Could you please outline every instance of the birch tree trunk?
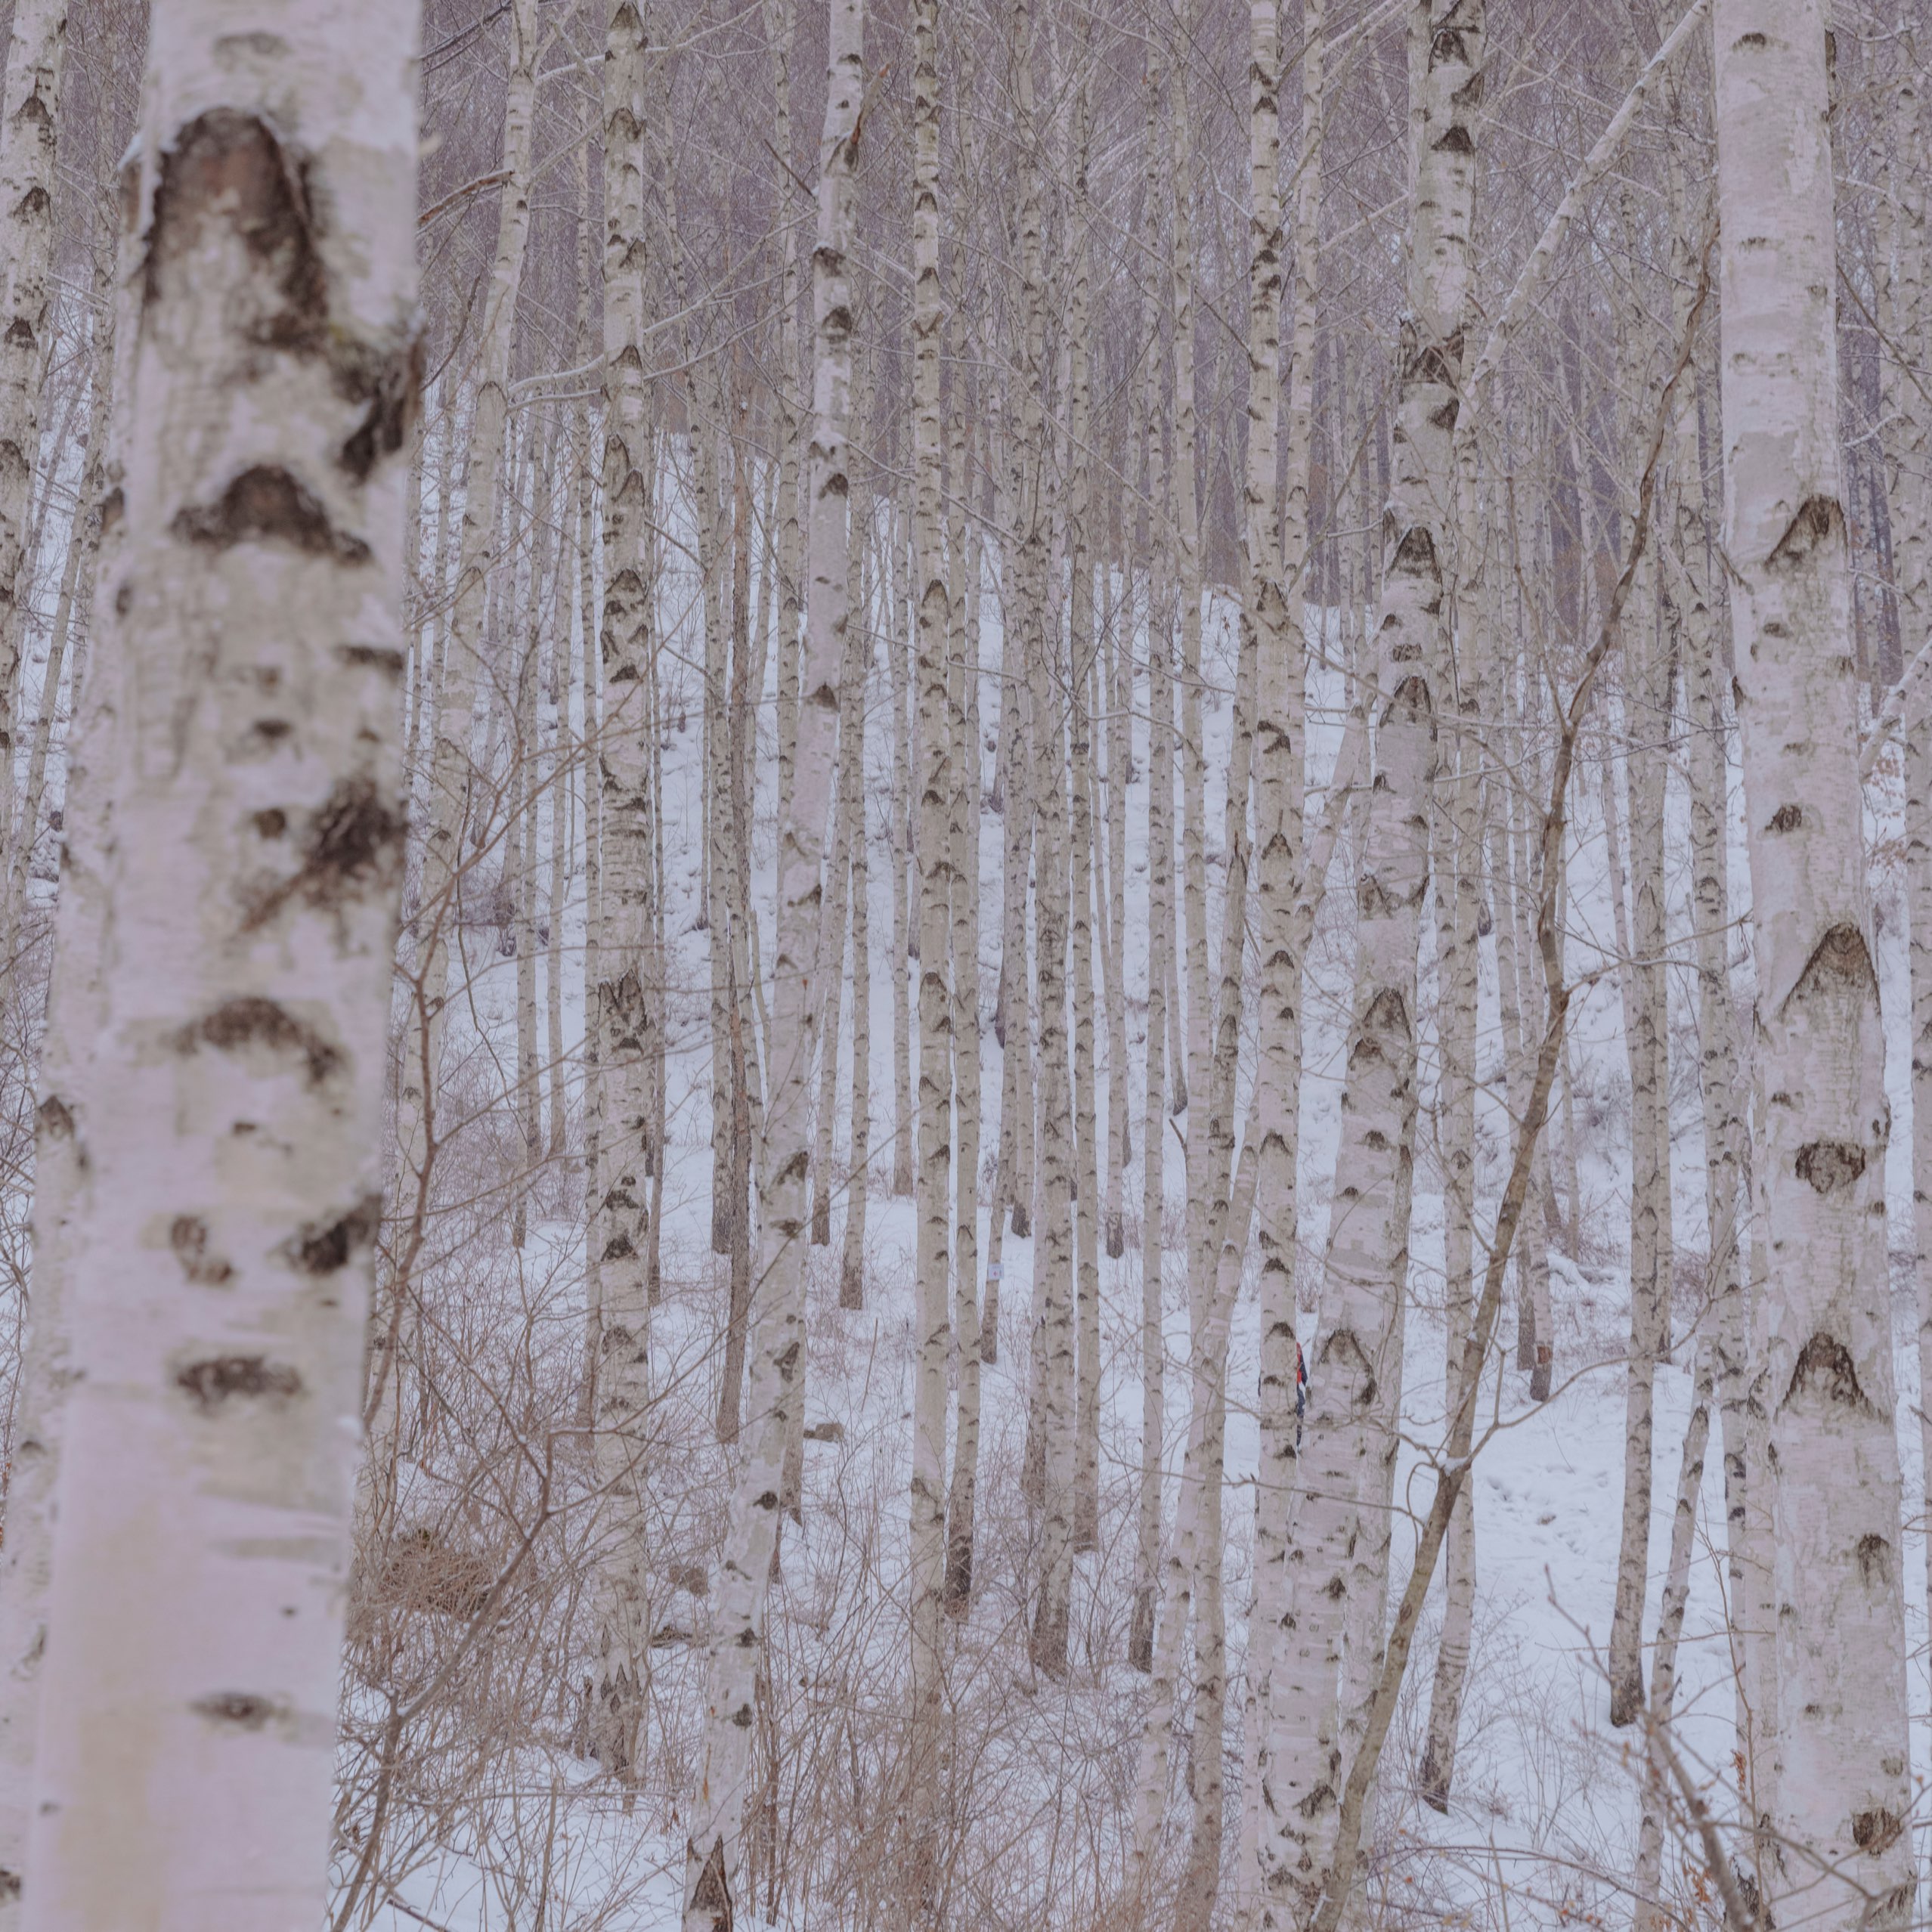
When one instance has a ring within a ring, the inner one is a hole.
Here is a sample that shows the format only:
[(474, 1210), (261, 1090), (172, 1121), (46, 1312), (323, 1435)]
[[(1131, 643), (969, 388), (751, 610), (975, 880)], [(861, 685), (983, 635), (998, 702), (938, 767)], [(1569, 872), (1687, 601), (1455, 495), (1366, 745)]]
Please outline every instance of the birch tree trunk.
[[(1630, 1344), (1626, 1373), (1625, 1470), (1621, 1537), (1608, 1658), (1610, 1723), (1617, 1726), (1636, 1721), (1644, 1711), (1642, 1621), (1646, 1590), (1653, 1472), (1653, 1404), (1656, 1364), (1669, 1354), (1671, 1254), (1670, 1208), (1668, 1032), (1665, 998), (1664, 802), (1673, 669), (1649, 590), (1653, 572), (1645, 559), (1632, 600), (1638, 612), (1625, 649), (1630, 668), (1625, 689), (1631, 903), (1628, 968), (1632, 1125)], [(1633, 395), (1644, 380), (1641, 358), (1630, 353), (1627, 380)], [(1625, 444), (1633, 447), (1641, 430), (1633, 426)], [(1631, 333), (1641, 333), (1638, 317), (1631, 316)]]
[[(915, 13), (913, 423), (915, 499), (913, 554), (918, 588), (915, 680), (919, 724), (918, 875), (919, 979), (918, 1129), (913, 1454), (910, 1500), (913, 1826), (923, 1842), (931, 1824), (943, 1687), (943, 1602), (946, 1573), (947, 1368), (952, 1336), (948, 1299), (951, 1221), (952, 1010), (947, 969), (955, 850), (948, 822), (956, 803), (951, 769), (947, 660), (952, 619), (940, 527), (943, 449), (940, 367), (945, 308), (940, 277), (940, 108), (937, 48), (939, 0), (918, 0)], [(924, 1888), (936, 1878), (932, 1845), (925, 1842), (917, 1862)], [(906, 963), (902, 955), (895, 967), (903, 983)]]
[(629, 1785), (634, 1779), (649, 1639), (645, 1460), (650, 1404), (650, 1203), (646, 1178), (654, 1064), (664, 1050), (644, 962), (651, 948), (653, 879), (648, 688), (655, 645), (652, 547), (656, 457), (644, 378), (646, 239), (642, 224), (649, 29), (642, 0), (611, 0), (602, 70), (605, 230), (602, 293), (604, 423), (602, 505), (605, 583), (598, 619), (603, 718), (596, 738), (602, 850), (595, 917), (594, 1017), (599, 1094), (596, 1172), (586, 1184), (597, 1209), (592, 1232), (598, 1251), (599, 1320), (595, 1462), (604, 1500), (595, 1602), (599, 1652), (591, 1747), (599, 1763)]
[[(484, 291), (475, 357), (477, 381), (463, 502), (461, 534), (432, 764), (429, 823), (424, 850), (415, 962), (415, 1014), (408, 1030), (399, 1129), (401, 1209), (405, 1219), (419, 1219), (427, 1205), (435, 1087), (448, 1021), (448, 955), (450, 932), (456, 927), (466, 834), (472, 828), (479, 772), (471, 763), (488, 582), (497, 556), (497, 533), (506, 441), (509, 362), (531, 221), (530, 183), (538, 36), (536, 0), (512, 0), (497, 237), (491, 274)], [(379, 1385), (385, 1369), (379, 1361), (372, 1377)], [(378, 1333), (379, 1349), (393, 1338)]]
[(1659, 1747), (1672, 1749), (1677, 1655), (1688, 1598), (1697, 1512), (1708, 1438), (1714, 1377), (1711, 1349), (1707, 1346), (1699, 1349), (1695, 1373), (1692, 1411), (1686, 1430), (1652, 1667), (1648, 1717), (1651, 1741), (1646, 1766), (1635, 1883), (1636, 1932), (1658, 1932), (1673, 1916), (1657, 1895), (1661, 1865), (1667, 1782)]
[(1091, 1553), (1099, 1544), (1100, 1375), (1100, 1195), (1094, 1003), (1093, 921), (1095, 845), (1092, 798), (1092, 723), (1088, 695), (1097, 646), (1089, 518), (1091, 512), (1091, 257), (1085, 236), (1091, 105), (1090, 83), (1082, 85), (1076, 103), (1072, 209), (1082, 231), (1071, 242), (1074, 257), (1069, 328), (1068, 470), (1066, 540), (1070, 577), (1068, 714), (1072, 807), (1070, 828), (1070, 964), (1074, 1033), (1073, 1088), (1077, 1361), (1071, 1532), (1074, 1553)]
[[(906, 648), (890, 650), (888, 668), (893, 711), (891, 806), (887, 815), (888, 847), (893, 856), (893, 1091), (891, 1194), (896, 1198), (913, 1194), (918, 1113), (912, 1054), (912, 1003), (908, 968), (917, 962), (919, 944), (916, 901), (917, 884), (915, 769), (919, 756), (916, 720), (908, 720), (908, 698), (918, 701)], [(892, 584), (882, 599), (890, 635), (909, 639), (917, 628), (915, 574), (921, 566), (909, 553), (899, 513), (891, 516)], [(906, 622), (902, 630), (897, 616), (901, 585), (907, 587)]]
[(852, 1036), (849, 1144), (839, 1300), (842, 1309), (862, 1310), (865, 1301), (865, 1246), (869, 1194), (872, 1082), (870, 1059), (872, 987), (869, 948), (869, 838), (865, 765), (868, 673), (872, 655), (869, 630), (872, 607), (871, 547), (862, 532), (855, 529), (853, 568), (859, 581), (859, 625), (852, 631), (846, 671), (848, 688), (841, 726), (844, 834), (849, 869)]
[(1358, 899), (1358, 954), (1321, 1330), (1311, 1370), (1299, 1540), (1308, 1553), (1294, 1594), (1296, 1630), (1276, 1663), (1275, 1816), (1283, 1822), (1264, 1850), (1264, 1924), (1300, 1923), (1314, 1911), (1327, 1863), (1342, 1769), (1336, 1712), (1342, 1633), (1382, 1618), (1350, 1553), (1361, 1539), (1387, 1533), (1372, 1517), (1399, 1389), (1400, 1336), (1408, 1259), (1408, 1209), (1416, 1104), (1416, 977), (1420, 917), (1428, 884), (1427, 798), (1436, 766), (1435, 703), (1429, 669), (1442, 658), (1440, 625), (1474, 197), (1484, 22), (1481, 0), (1434, 0), (1411, 10), (1410, 28), (1422, 121), (1412, 198), (1408, 314), (1402, 330), (1391, 499), (1384, 524), (1386, 563), (1371, 701), (1377, 709), (1374, 769)]
[[(1057, 1677), (1066, 1673), (1072, 1570), (1076, 1349), (1070, 1132), (1072, 1096), (1067, 1015), (1066, 957), (1068, 921), (1067, 757), (1062, 701), (1067, 680), (1059, 654), (1057, 623), (1048, 619), (1050, 506), (1047, 496), (1048, 437), (1045, 419), (1046, 294), (1042, 259), (1041, 156), (1025, 163), (1021, 216), (1025, 339), (1021, 434), (1030, 472), (1021, 510), (1020, 638), (1029, 680), (1033, 795), (1036, 815), (1035, 988), (1039, 1010), (1039, 1203), (1043, 1222), (1036, 1248), (1033, 1299), (1042, 1337), (1036, 1400), (1042, 1481), (1039, 1582), (1028, 1654), (1035, 1669)], [(1012, 14), (1017, 112), (1026, 138), (1043, 144), (1045, 130), (1036, 116), (1031, 0), (1015, 0)]]
[(370, 1267), (379, 1220), (385, 1036), (403, 853), (399, 705), (406, 442), (416, 396), (413, 208), (415, 17), (407, 8), (329, 20), (278, 4), (254, 8), (246, 66), (224, 56), (242, 22), (182, 0), (156, 8), (136, 198), (141, 242), (125, 450), (125, 528), (98, 666), (119, 719), (112, 765), (82, 764), (110, 793), (99, 926), (79, 893), (54, 967), (94, 980), (79, 1109), (43, 1106), (42, 1132), (85, 1150), (64, 1310), (68, 1372), (23, 1923), (228, 1927), (316, 1921), (324, 1909), (340, 1639)]
[[(0, 961), (15, 957), (18, 921), (26, 909), (59, 698), (71, 642), (85, 627), (91, 607), (94, 561), (101, 542), (107, 427), (115, 350), (112, 321), (103, 321), (96, 339), (80, 499), (69, 531), (42, 683), (39, 708), (0, 916), (8, 922), (0, 937)], [(72, 653), (76, 674), (70, 679), (70, 720), (78, 715), (80, 658), (77, 649)], [(112, 315), (112, 267), (96, 279), (104, 311)], [(104, 252), (111, 265), (111, 245)]]
[(852, 178), (863, 82), (862, 0), (834, 0), (829, 21), (828, 97), (820, 153), (818, 234), (813, 265), (816, 349), (810, 457), (807, 621), (791, 810), (779, 828), (779, 892), (769, 1033), (770, 1090), (760, 1180), (758, 1321), (754, 1351), (750, 1437), (734, 1488), (712, 1638), (701, 1782), (689, 1819), (684, 1932), (728, 1932), (733, 1920), (750, 1776), (754, 1698), (793, 1388), (804, 1346), (800, 1289), (807, 1162), (807, 1085), (824, 995), (819, 975), (821, 869), (848, 609), (847, 431), (851, 378), (851, 299), (846, 264), (853, 234)]
[[(1174, 909), (1171, 814), (1174, 753), (1171, 598), (1163, 532), (1166, 492), (1159, 408), (1160, 357), (1149, 356), (1147, 381), (1150, 560), (1146, 592), (1149, 704), (1147, 834), (1149, 878), (1147, 1000), (1142, 1147), (1141, 1361), (1142, 1397), (1135, 1595), (1129, 1640), (1129, 1661), (1136, 1670), (1152, 1670), (1160, 1562), (1165, 1447), (1164, 1232), (1166, 1045)], [(1150, 228), (1157, 226), (1158, 150), (1153, 137), (1157, 100), (1150, 88), (1147, 218)], [(1151, 330), (1156, 306), (1150, 302), (1143, 310)]]
[(1823, 8), (1815, 0), (1714, 0), (1726, 552), (1751, 860), (1759, 998), (1754, 1057), (1768, 1095), (1756, 1166), (1766, 1229), (1766, 1464), (1776, 1596), (1777, 1728), (1782, 1759), (1773, 1816), (1785, 1849), (1770, 1878), (1772, 1912), (1885, 1928), (1909, 1920), (1915, 1887), (1909, 1834), (1899, 1491), (1881, 1206), (1887, 1122), (1879, 1007), (1864, 865), (1833, 322), (1836, 276)]
[(811, 1167), (811, 1244), (829, 1246), (831, 1234), (832, 1172), (838, 1107), (839, 1050), (844, 998), (851, 835), (847, 813), (846, 765), (852, 757), (851, 729), (843, 714), (855, 701), (856, 683), (849, 668), (843, 674), (847, 689), (838, 723), (838, 830), (827, 873), (822, 921), (822, 961), (825, 973), (825, 1007), (821, 1017), (818, 1092)]
[[(127, 661), (114, 649), (95, 648), (85, 681), (78, 674), (67, 749), (67, 791), (55, 926), (56, 972), (50, 977), (36, 1116), (30, 1318), (20, 1364), (0, 1571), (0, 1926), (17, 1926), (27, 1847), (54, 1521), (71, 1347), (70, 1308), (75, 1265), (89, 1208), (88, 1147), (92, 1051), (105, 1021), (102, 964), (107, 934), (116, 772), (122, 769), (128, 711), (122, 692)], [(125, 490), (137, 280), (118, 265), (135, 248), (138, 232), (138, 160), (124, 160), (116, 199), (122, 215), (104, 277), (113, 314), (110, 367), (98, 376), (108, 391), (100, 518), (100, 574), (113, 582), (127, 530)]]
[(0, 326), (0, 850), (11, 850), (14, 836), (14, 771), (20, 665), (26, 630), (26, 596), (34, 556), (27, 540), (28, 511), (40, 444), (39, 398), (51, 339), (51, 283), (55, 228), (56, 147), (67, 19), (67, 0), (16, 0), (0, 107), (0, 304), (4, 304), (4, 326)]
[(979, 952), (980, 771), (979, 678), (980, 556), (976, 533), (969, 538), (965, 511), (968, 443), (964, 328), (959, 316), (964, 280), (964, 248), (955, 256), (956, 296), (953, 310), (954, 376), (948, 441), (953, 482), (949, 500), (947, 545), (951, 573), (952, 767), (951, 953), (954, 1097), (954, 1222), (955, 1336), (958, 1379), (952, 1468), (948, 1504), (946, 1597), (949, 1612), (957, 1618), (968, 1613), (972, 1594), (980, 1420), (980, 1358), (978, 1226), (982, 1101), (980, 992)]

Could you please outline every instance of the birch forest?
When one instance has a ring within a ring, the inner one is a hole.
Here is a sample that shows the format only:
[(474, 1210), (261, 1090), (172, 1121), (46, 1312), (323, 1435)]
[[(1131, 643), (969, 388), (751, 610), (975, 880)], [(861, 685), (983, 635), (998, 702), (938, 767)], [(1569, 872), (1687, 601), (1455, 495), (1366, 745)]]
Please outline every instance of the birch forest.
[(1876, 0), (0, 0), (0, 1932), (1918, 1932), (1932, 1903), (1932, 5)]

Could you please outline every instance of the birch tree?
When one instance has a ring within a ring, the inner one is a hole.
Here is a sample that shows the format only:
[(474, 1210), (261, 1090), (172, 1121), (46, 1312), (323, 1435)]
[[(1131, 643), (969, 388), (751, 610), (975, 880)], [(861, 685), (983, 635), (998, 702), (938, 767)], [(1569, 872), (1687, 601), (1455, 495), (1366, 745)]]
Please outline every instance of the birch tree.
[(1815, 0), (1715, 0), (1713, 10), (1720, 270), (1725, 526), (1759, 985), (1754, 1055), (1766, 1094), (1756, 1179), (1767, 1237), (1766, 1459), (1776, 1599), (1777, 1729), (1782, 1760), (1773, 1818), (1785, 1849), (1773, 1865), (1770, 1906), (1890, 1925), (1909, 1918), (1915, 1889), (1908, 1834), (1899, 1491), (1882, 1233), (1882, 1172), (1889, 1121), (1862, 844), (1842, 475), (1836, 416), (1835, 261), (1825, 14)]
[(137, 196), (141, 245), (125, 447), (126, 531), (102, 645), (122, 715), (98, 928), (70, 923), (74, 971), (100, 976), (84, 1091), (115, 1096), (64, 1123), (85, 1148), (63, 1322), (70, 1352), (23, 1922), (242, 1925), (317, 1917), (323, 1906), (337, 1667), (370, 1255), (380, 1211), (382, 1050), (401, 862), (400, 645), (405, 441), (415, 400), (413, 11), (370, 14), (355, 31), (274, 5), (250, 14), (249, 61), (222, 57), (240, 22), (164, 0), (154, 17)]
[(1339, 1647), (1345, 1629), (1359, 1646), (1383, 1615), (1351, 1552), (1377, 1533), (1382, 1487), (1392, 1475), (1392, 1415), (1406, 1283), (1416, 1105), (1416, 961), (1429, 868), (1426, 800), (1436, 766), (1436, 726), (1429, 667), (1438, 662), (1455, 420), (1469, 274), (1485, 21), (1479, 0), (1441, 0), (1413, 10), (1410, 24), (1421, 120), (1412, 197), (1407, 318), (1403, 329), (1380, 621), (1376, 638), (1374, 771), (1358, 896), (1358, 950), (1333, 1215), (1311, 1385), (1300, 1534), (1308, 1550), (1294, 1639), (1279, 1658), (1278, 1834), (1264, 1856), (1268, 1907), (1283, 1922), (1311, 1912), (1322, 1878), (1340, 1782)]
[(823, 998), (818, 964), (824, 827), (831, 782), (840, 678), (849, 620), (847, 432), (852, 370), (852, 305), (847, 262), (853, 235), (852, 182), (865, 79), (862, 0), (838, 0), (831, 16), (827, 105), (822, 140), (813, 288), (816, 338), (812, 438), (809, 450), (807, 623), (791, 810), (780, 830), (779, 900), (769, 1039), (772, 1072), (761, 1180), (757, 1277), (761, 1298), (753, 1363), (752, 1435), (735, 1484), (710, 1656), (702, 1807), (689, 1821), (684, 1896), (685, 1932), (727, 1932), (733, 1921), (750, 1764), (751, 1730), (792, 1388), (804, 1343), (799, 1289), (806, 1203), (807, 1090)]
[(600, 1482), (609, 1497), (611, 1553), (600, 1568), (600, 1670), (593, 1744), (606, 1769), (630, 1775), (646, 1649), (644, 1461), (650, 1395), (649, 1203), (646, 1184), (652, 1060), (661, 1051), (646, 982), (652, 894), (646, 692), (652, 651), (650, 567), (655, 454), (647, 417), (643, 358), (646, 244), (642, 224), (648, 26), (639, 0), (614, 0), (608, 22), (602, 76), (604, 188), (602, 543), (606, 563), (597, 638), (602, 688), (602, 728), (597, 738), (602, 853), (594, 985), (599, 1091), (596, 1166), (587, 1181), (598, 1266), (597, 1454)]

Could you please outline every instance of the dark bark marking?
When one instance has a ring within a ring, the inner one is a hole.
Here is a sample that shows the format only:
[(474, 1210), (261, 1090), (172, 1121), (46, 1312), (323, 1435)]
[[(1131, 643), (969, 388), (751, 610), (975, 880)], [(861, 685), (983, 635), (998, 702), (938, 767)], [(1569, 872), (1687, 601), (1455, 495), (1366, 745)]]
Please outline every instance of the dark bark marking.
[(306, 1223), (280, 1252), (300, 1272), (317, 1277), (330, 1274), (347, 1265), (357, 1253), (373, 1244), (380, 1222), (380, 1200), (372, 1194), (332, 1223)]
[(1852, 1822), (1853, 1841), (1861, 1851), (1877, 1856), (1896, 1841), (1903, 1828), (1899, 1819), (1887, 1809), (1877, 1807), (1854, 1814)]
[(401, 448), (418, 410), (423, 374), (423, 351), (420, 337), (412, 336), (407, 343), (388, 352), (355, 356), (339, 352), (334, 363), (337, 388), (349, 401), (366, 404), (364, 418), (342, 445), (339, 458), (342, 468), (358, 482), (365, 481), (380, 457), (394, 454)]
[(336, 531), (320, 499), (279, 465), (255, 465), (235, 476), (213, 504), (184, 507), (173, 519), (172, 533), (184, 540), (223, 550), (246, 542), (280, 541), (306, 555), (330, 557), (346, 565), (359, 565), (370, 560), (370, 546), (361, 539)]
[(176, 1373), (176, 1384), (193, 1398), (205, 1414), (215, 1413), (234, 1398), (281, 1401), (293, 1398), (302, 1392), (303, 1384), (297, 1370), (285, 1364), (273, 1363), (260, 1355), (231, 1355), (210, 1358), (188, 1364)]
[(1794, 1163), (1797, 1178), (1808, 1183), (1819, 1194), (1825, 1195), (1853, 1184), (1862, 1175), (1867, 1163), (1863, 1150), (1853, 1144), (1822, 1140), (1810, 1144), (1799, 1150)]
[(312, 816), (299, 867), (293, 875), (275, 885), (253, 905), (243, 921), (243, 930), (257, 930), (296, 896), (311, 909), (330, 911), (361, 896), (369, 887), (387, 890), (400, 876), (406, 827), (404, 821), (366, 775), (341, 780)]
[(226, 1002), (176, 1036), (178, 1048), (186, 1054), (203, 1044), (231, 1053), (258, 1044), (275, 1053), (305, 1060), (310, 1086), (320, 1085), (340, 1066), (340, 1054), (314, 1029), (305, 1025), (274, 1001), (259, 996), (240, 996)]
[(235, 1271), (225, 1258), (209, 1253), (209, 1231), (205, 1221), (191, 1214), (177, 1216), (170, 1227), (170, 1246), (179, 1261), (187, 1280), (200, 1285), (223, 1286), (232, 1280)]
[(1809, 996), (1814, 992), (1841, 992), (1853, 988), (1877, 995), (1877, 981), (1864, 937), (1857, 927), (1848, 923), (1833, 927), (1823, 935), (1788, 997), (1788, 1005)]
[(1841, 507), (1835, 499), (1820, 495), (1808, 498), (1801, 504), (1766, 561), (1769, 570), (1794, 570), (1803, 567), (1828, 541), (1842, 540), (1844, 527)]
[(248, 1732), (259, 1732), (283, 1713), (283, 1707), (274, 1700), (255, 1694), (233, 1691), (214, 1693), (194, 1701), (191, 1707), (198, 1714), (213, 1723), (229, 1725)]
[(291, 155), (262, 117), (218, 107), (181, 127), (162, 157), (143, 271), (144, 305), (151, 306), (163, 296), (170, 272), (193, 253), (203, 224), (220, 221), (239, 237), (279, 299), (277, 308), (255, 323), (249, 334), (263, 346), (312, 355), (322, 350), (327, 332), (327, 279), (316, 243), (317, 224), (310, 199), (306, 163)]
[(1815, 1389), (1826, 1402), (1857, 1408), (1869, 1408), (1851, 1355), (1842, 1343), (1822, 1331), (1813, 1336), (1800, 1351), (1783, 1404), (1788, 1407), (1803, 1393)]

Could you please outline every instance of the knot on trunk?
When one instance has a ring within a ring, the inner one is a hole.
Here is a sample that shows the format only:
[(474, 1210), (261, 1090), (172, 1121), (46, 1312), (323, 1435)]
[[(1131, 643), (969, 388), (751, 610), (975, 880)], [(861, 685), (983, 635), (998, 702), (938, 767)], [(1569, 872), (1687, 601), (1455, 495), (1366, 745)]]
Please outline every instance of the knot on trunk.
[(1869, 1408), (1850, 1351), (1837, 1339), (1821, 1331), (1814, 1334), (1800, 1348), (1782, 1406), (1788, 1407), (1803, 1395), (1811, 1394), (1827, 1404), (1862, 1409)]
[(1820, 1139), (1800, 1149), (1794, 1163), (1797, 1178), (1808, 1183), (1819, 1195), (1828, 1195), (1854, 1184), (1864, 1173), (1867, 1161), (1863, 1150), (1854, 1144)]

